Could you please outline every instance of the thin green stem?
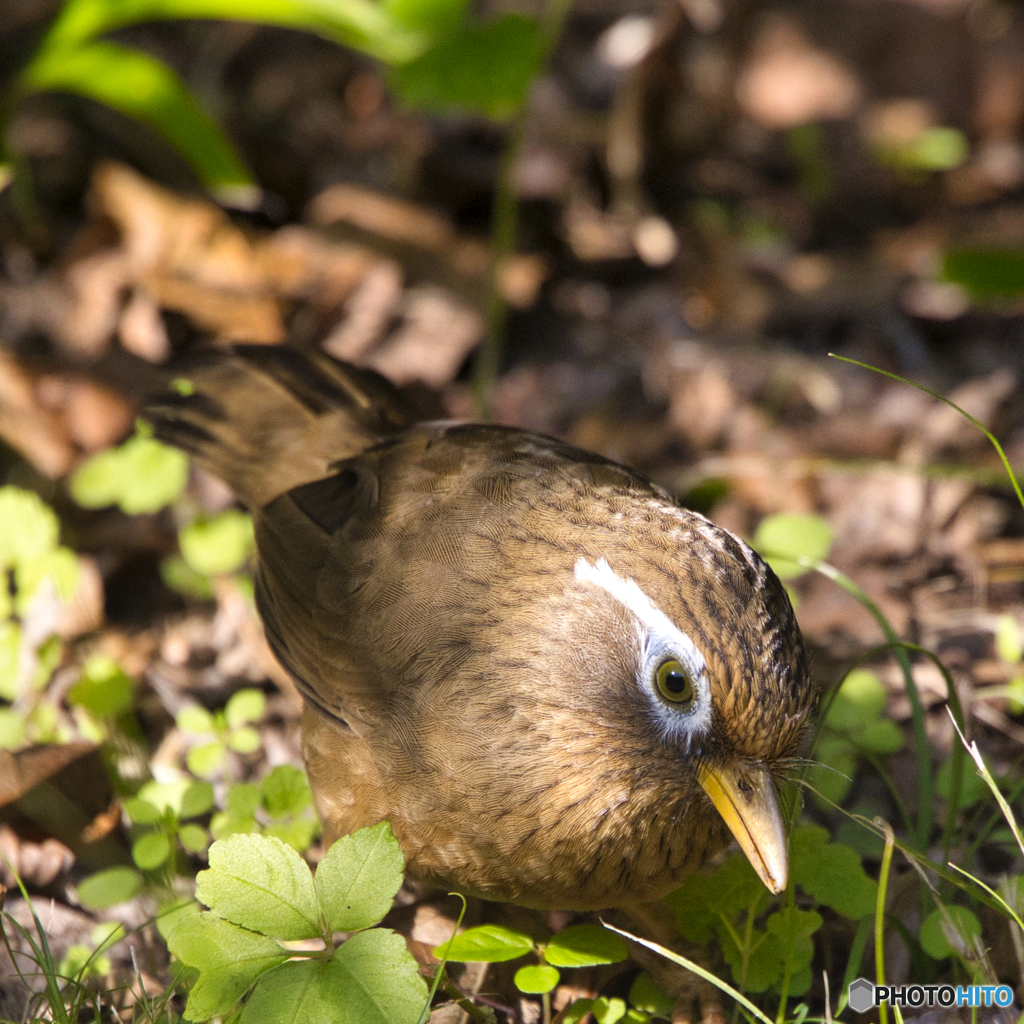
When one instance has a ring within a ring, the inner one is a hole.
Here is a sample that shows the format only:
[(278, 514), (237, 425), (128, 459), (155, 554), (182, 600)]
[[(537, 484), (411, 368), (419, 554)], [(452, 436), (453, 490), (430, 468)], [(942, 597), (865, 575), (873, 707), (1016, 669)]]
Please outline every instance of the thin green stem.
[[(516, 247), (518, 231), (519, 211), (515, 177), (525, 141), (529, 110), (526, 98), (512, 120), (496, 183), (490, 233), (491, 258), (487, 285), (488, 289), (485, 316), (485, 333), (476, 356), (473, 371), (473, 393), (476, 415), (483, 421), (491, 418), (490, 395), (499, 373), (503, 353), (508, 315), (508, 306), (500, 288), (500, 277)], [(540, 55), (537, 68), (538, 74), (544, 69), (560, 37), (571, 6), (571, 0), (547, 0), (540, 22)]]
[[(878, 886), (875, 919), (875, 939), (876, 983), (880, 986), (885, 985), (884, 960), (884, 932), (885, 908), (888, 880), (895, 840), (891, 826), (876, 817), (875, 823), (884, 829), (885, 837), (885, 845), (882, 858)], [(888, 1024), (888, 1005), (883, 1001), (878, 1007), (880, 1024)]]

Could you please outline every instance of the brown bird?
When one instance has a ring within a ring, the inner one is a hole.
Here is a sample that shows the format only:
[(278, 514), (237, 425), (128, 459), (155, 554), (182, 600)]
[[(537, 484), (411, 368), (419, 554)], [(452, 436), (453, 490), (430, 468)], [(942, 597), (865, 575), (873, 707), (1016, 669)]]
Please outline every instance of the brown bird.
[(813, 701), (800, 633), (785, 590), (768, 566), (742, 540), (674, 502), (664, 491), (627, 468), (549, 437), (501, 426), (416, 421), (385, 379), (314, 353), (261, 345), (214, 355), (147, 413), (159, 437), (180, 446), (229, 484), (254, 513), (258, 565), (255, 594), (270, 644), (305, 698), (303, 747), (315, 801), (328, 839), (389, 818), (413, 877), (484, 897), (538, 908), (595, 909), (657, 900), (726, 845), (731, 831), (769, 889), (779, 893), (787, 884), (787, 843), (774, 784), (794, 756)]

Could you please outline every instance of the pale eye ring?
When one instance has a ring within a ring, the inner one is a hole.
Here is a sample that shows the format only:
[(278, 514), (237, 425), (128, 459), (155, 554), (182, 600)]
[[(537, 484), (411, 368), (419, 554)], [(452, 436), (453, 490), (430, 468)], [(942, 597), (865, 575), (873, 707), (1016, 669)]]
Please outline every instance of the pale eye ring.
[(683, 708), (693, 703), (695, 698), (695, 689), (693, 681), (690, 675), (678, 659), (674, 658), (665, 658), (658, 666), (655, 673), (655, 682), (658, 694), (664, 701), (677, 707)]

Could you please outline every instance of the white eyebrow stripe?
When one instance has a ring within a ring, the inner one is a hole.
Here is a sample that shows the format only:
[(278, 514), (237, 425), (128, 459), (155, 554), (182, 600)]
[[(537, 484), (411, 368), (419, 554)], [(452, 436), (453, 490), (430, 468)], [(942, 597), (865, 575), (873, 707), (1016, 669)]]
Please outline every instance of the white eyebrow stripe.
[(678, 635), (680, 631), (668, 617), (650, 601), (633, 579), (621, 577), (611, 569), (605, 558), (600, 558), (594, 566), (581, 556), (575, 562), (575, 576), (577, 580), (595, 585), (604, 590), (635, 615), (638, 620), (645, 625), (650, 633), (666, 636)]

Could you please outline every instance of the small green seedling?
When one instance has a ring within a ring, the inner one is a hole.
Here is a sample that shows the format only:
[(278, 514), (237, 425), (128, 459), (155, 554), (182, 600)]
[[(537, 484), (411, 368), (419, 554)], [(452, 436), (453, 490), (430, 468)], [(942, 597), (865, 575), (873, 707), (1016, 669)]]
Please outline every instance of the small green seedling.
[(81, 573), (75, 553), (59, 544), (59, 523), (55, 514), (35, 493), (11, 486), (0, 487), (0, 642), (0, 749), (15, 749), (27, 743), (68, 740), (71, 733), (61, 726), (57, 710), (42, 692), (63, 657), (63, 645), (53, 631), (57, 623), (53, 612), (73, 597)]
[(232, 834), (256, 832), (274, 836), (286, 842), (301, 853), (308, 849), (320, 826), (313, 810), (312, 796), (305, 773), (292, 765), (281, 765), (272, 769), (259, 784), (239, 783), (230, 787), (226, 796), (225, 809), (212, 817), (210, 828), (215, 839), (222, 839)]
[(265, 710), (265, 697), (261, 691), (252, 688), (240, 690), (232, 695), (223, 711), (210, 712), (197, 705), (186, 707), (176, 715), (176, 725), (191, 738), (204, 741), (192, 746), (185, 759), (190, 771), (200, 778), (210, 778), (218, 774), (228, 761), (230, 751), (240, 754), (249, 754), (258, 749), (260, 744), (259, 733), (251, 726), (262, 718)]
[(187, 482), (189, 465), (187, 457), (181, 452), (163, 444), (151, 436), (151, 430), (144, 424), (140, 424), (136, 434), (121, 445), (101, 451), (84, 462), (74, 473), (70, 482), (71, 495), (84, 508), (100, 508), (115, 504), (128, 515), (157, 512), (179, 499)]
[(178, 843), (188, 854), (202, 853), (210, 843), (206, 830), (192, 820), (209, 812), (214, 803), (213, 787), (207, 782), (196, 782), (183, 779), (173, 782), (151, 782), (144, 785), (136, 796), (125, 802), (125, 811), (133, 825), (132, 859), (140, 870), (150, 872), (168, 868), (176, 871), (178, 866), (177, 847)]
[[(537, 942), (529, 935), (498, 925), (489, 924), (468, 929), (434, 950), (435, 955), (450, 960), (468, 962), (507, 962), (532, 954), (540, 963), (523, 966), (515, 973), (514, 982), (521, 992), (541, 996), (549, 1013), (550, 994), (562, 980), (559, 968), (572, 968), (616, 963), (628, 958), (628, 950), (622, 939), (603, 928), (591, 925), (573, 925), (563, 929), (545, 942)], [(604, 1019), (618, 1021), (627, 1013), (625, 1003), (617, 999), (622, 1005), (622, 1013), (617, 1017), (609, 1007), (597, 1007)], [(593, 1001), (580, 1001), (588, 1004), (577, 1019), (594, 1012)], [(640, 1015), (629, 1019), (646, 1022), (650, 1016)]]
[[(403, 857), (386, 821), (337, 840), (320, 863), (315, 876), (291, 846), (270, 836), (236, 835), (214, 843), (209, 852), (210, 868), (198, 874), (196, 896), (210, 910), (186, 917), (170, 932), (168, 947), (181, 962), (199, 972), (182, 1016), (194, 1022), (229, 1016), (243, 1024), (257, 1024), (273, 1020), (328, 1020), (335, 1024), (416, 1024), (427, 1002), (427, 987), (402, 937), (389, 929), (372, 927), (387, 913), (402, 882)], [(335, 941), (336, 932), (356, 933), (340, 944)], [(310, 939), (320, 948), (309, 950)], [(298, 949), (282, 943), (302, 944)]]

